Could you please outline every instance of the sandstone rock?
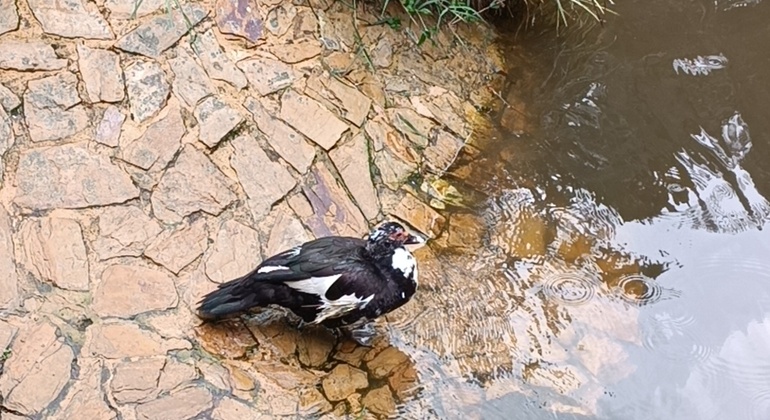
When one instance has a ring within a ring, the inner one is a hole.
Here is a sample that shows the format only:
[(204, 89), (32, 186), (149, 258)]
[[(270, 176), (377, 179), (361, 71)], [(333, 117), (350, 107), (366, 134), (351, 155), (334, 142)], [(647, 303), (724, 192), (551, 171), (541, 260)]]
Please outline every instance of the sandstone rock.
[(414, 366), (409, 364), (405, 364), (395, 369), (388, 378), (388, 383), (398, 398), (402, 401), (404, 401), (415, 394), (419, 388), (418, 379), (418, 374)]
[(253, 138), (246, 136), (240, 136), (231, 141), (236, 151), (231, 157), (230, 164), (237, 174), (240, 182), (249, 199), (249, 206), (257, 221), (265, 216), (272, 205), (281, 198), (296, 185), (296, 181), (289, 171), (280, 163), (272, 161)]
[(348, 126), (318, 102), (293, 90), (289, 89), (282, 96), (281, 100), (282, 104), (280, 114), (280, 118), (326, 150), (330, 150), (337, 142), (343, 133), (348, 130)]
[(202, 211), (214, 215), (218, 214), (236, 199), (227, 179), (205, 155), (189, 144), (182, 151), (177, 158), (175, 165), (170, 169), (166, 171), (152, 195), (151, 200), (155, 216), (161, 220), (170, 223), (180, 222), (184, 217), (198, 211)]
[(392, 108), (387, 110), (387, 113), (393, 126), (404, 135), (415, 145), (419, 147), (427, 147), (429, 138), (431, 134), (431, 130), (437, 125), (430, 120), (420, 115), (414, 110), (406, 108)]
[(262, 37), (263, 29), (263, 24), (256, 1), (252, 0), (218, 0), (216, 4), (216, 22), (217, 26), (222, 33), (234, 35), (244, 38), (252, 43), (256, 43)]
[(123, 19), (140, 18), (153, 13), (160, 9), (166, 5), (166, 0), (142, 0), (138, 7), (135, 2), (122, 0), (106, 0), (105, 3), (106, 8), (110, 11), (110, 18)]
[(104, 367), (103, 360), (96, 358), (78, 358), (78, 364), (79, 370), (78, 379), (68, 391), (52, 418), (56, 420), (68, 420), (74, 418), (100, 419), (111, 420), (117, 418), (117, 413), (106, 404), (105, 397), (101, 390), (102, 375)]
[(20, 229), (20, 240), (23, 252), (19, 260), (24, 266), (42, 280), (49, 281), (62, 289), (80, 291), (89, 291), (89, 267), (80, 224), (75, 220), (59, 217), (50, 216), (40, 219), (25, 219)]
[(188, 224), (184, 224), (174, 229), (167, 230), (159, 235), (147, 248), (144, 254), (157, 263), (162, 265), (177, 274), (199, 256), (204, 253), (208, 245), (208, 229), (205, 219), (200, 218)]
[(237, 110), (231, 107), (216, 97), (209, 97), (196, 107), (194, 114), (199, 124), (200, 130), (199, 139), (210, 148), (215, 147), (219, 142), (223, 138), (244, 120)]
[[(21, 105), (21, 101), (18, 96), (5, 86), (0, 83), (0, 105), (6, 112), (10, 112), (16, 108)], [(1, 4), (3, 0), (0, 0)], [(0, 138), (4, 138), (1, 135)]]
[(366, 373), (347, 364), (342, 363), (337, 365), (322, 381), (323, 390), (327, 398), (331, 401), (338, 401), (343, 400), (356, 391), (356, 390), (368, 387), (368, 382)]
[(118, 147), (122, 126), (126, 118), (126, 115), (122, 113), (120, 109), (115, 106), (111, 105), (106, 108), (102, 118), (96, 130), (95, 141), (110, 147)]
[(297, 344), (299, 361), (304, 365), (310, 367), (320, 367), (327, 361), (335, 343), (334, 337), (329, 331), (322, 327), (318, 327), (303, 331), (299, 338)]
[(379, 116), (367, 122), (366, 127), (366, 133), (371, 138), (375, 152), (374, 157), (375, 164), (379, 170), (384, 184), (390, 188), (396, 190), (404, 183), (411, 174), (417, 171), (418, 165), (418, 158), (412, 148), (406, 146), (406, 140)]
[(429, 146), (424, 150), (423, 155), (427, 166), (434, 171), (440, 174), (447, 170), (456, 159), (465, 144), (464, 141), (441, 129), (430, 141)]
[(101, 276), (101, 280), (94, 293), (92, 308), (100, 317), (109, 317), (130, 318), (141, 313), (157, 310), (163, 310), (175, 307), (178, 301), (177, 292), (172, 278), (163, 272), (139, 266), (119, 265), (113, 265), (104, 270)]
[(430, 93), (425, 99), (425, 105), (430, 111), (436, 120), (443, 124), (456, 135), (464, 139), (470, 136), (471, 132), (470, 125), (462, 118), (467, 114), (475, 111), (471, 105), (463, 102), (453, 93), (441, 88), (438, 89), (432, 88)]
[(67, 60), (58, 58), (50, 44), (40, 41), (30, 41), (26, 42), (11, 40), (0, 42), (0, 69), (7, 69), (23, 71), (32, 70), (50, 71), (64, 68), (67, 64)]
[(246, 87), (248, 82), (246, 77), (240, 69), (236, 67), (235, 63), (223, 52), (215, 37), (213, 30), (210, 30), (198, 35), (193, 45), (196, 53), (208, 75), (213, 79), (225, 81), (238, 89), (242, 89)]
[(285, 123), (271, 116), (258, 100), (252, 97), (248, 97), (243, 105), (250, 111), (260, 131), (265, 134), (266, 139), (270, 145), (278, 154), (298, 171), (302, 174), (306, 173), (315, 156), (315, 148), (307, 142), (303, 136)]
[(384, 416), (390, 416), (395, 412), (396, 406), (393, 396), (388, 386), (384, 384), (384, 386), (369, 391), (362, 401), (363, 406), (372, 412)]
[(18, 187), (15, 203), (28, 211), (44, 210), (56, 208), (79, 208), (120, 203), (138, 197), (139, 192), (127, 174), (111, 163), (108, 158), (90, 151), (86, 143), (77, 143), (45, 148), (29, 149), (21, 152), (16, 176)]
[(19, 18), (15, 0), (0, 0), (0, 35), (18, 28), (19, 22)]
[(232, 420), (255, 419), (260, 415), (260, 412), (255, 408), (241, 401), (226, 396), (220, 400), (212, 413), (212, 418), (215, 420)]
[(3, 374), (0, 378), (0, 393), (3, 397), (3, 407), (31, 417), (41, 412), (51, 402), (58, 397), (65, 385), (70, 379), (71, 364), (74, 358), (74, 354), (71, 348), (63, 343), (63, 339), (57, 337), (57, 328), (48, 322), (41, 322), (31, 326), (18, 336), (11, 356), (4, 366)]
[(307, 183), (302, 188), (313, 209), (313, 214), (304, 221), (317, 237), (332, 235), (344, 235), (359, 237), (368, 231), (368, 226), (360, 210), (350, 199), (334, 177), (327, 164), (322, 161), (316, 164)]
[[(229, 378), (229, 372), (222, 366), (206, 360), (202, 360), (200, 361), (196, 361), (196, 367), (201, 373), (204, 379), (213, 386), (227, 392), (231, 392), (231, 386)], [(223, 398), (223, 401), (228, 398)]]
[(165, 106), (170, 89), (164, 72), (158, 63), (149, 61), (137, 61), (128, 66), (125, 70), (126, 87), (129, 100), (129, 107), (134, 120), (140, 123), (149, 119)]
[(142, 169), (157, 172), (166, 168), (177, 152), (181, 144), (181, 140), (185, 132), (185, 126), (178, 105), (172, 103), (164, 110), (166, 114), (150, 125), (141, 137), (121, 145), (120, 158)]
[(280, 4), (269, 11), (267, 15), (266, 24), (267, 29), (274, 35), (279, 37), (285, 34), (291, 27), (297, 14), (297, 9), (291, 2), (286, 4)]
[(15, 263), (13, 258), (14, 252), (14, 246), (12, 241), (11, 220), (4, 207), (0, 204), (0, 310), (12, 309), (18, 305), (18, 282)]
[(3, 321), (0, 321), (0, 350), (4, 351), (9, 348), (18, 331), (18, 327), (15, 326)]
[(274, 208), (271, 213), (275, 213), (273, 226), (270, 231), (265, 251), (265, 255), (273, 255), (301, 244), (312, 239), (292, 210), (284, 202)]
[(260, 242), (258, 232), (233, 220), (228, 220), (220, 225), (215, 242), (208, 250), (204, 259), (206, 275), (214, 282), (220, 283), (237, 278), (246, 274), (255, 268), (260, 259)]
[(248, 329), (239, 321), (233, 320), (215, 324), (204, 324), (197, 328), (196, 333), (198, 337), (198, 341), (203, 349), (210, 353), (226, 359), (238, 359), (244, 357), (249, 348), (257, 345), (253, 337)]
[(15, 138), (11, 119), (4, 109), (0, 107), (0, 182), (2, 182), (4, 167), (3, 161), (2, 159), (7, 150), (14, 144)]
[(280, 61), (264, 57), (256, 57), (239, 62), (237, 65), (244, 73), (250, 85), (262, 96), (273, 93), (291, 86), (298, 76), (290, 65)]
[(156, 237), (162, 230), (158, 222), (146, 215), (140, 208), (133, 206), (106, 207), (99, 216), (99, 229), (100, 237), (95, 240), (92, 246), (100, 261), (120, 256), (141, 256), (150, 240)]
[(359, 127), (362, 125), (370, 109), (372, 101), (366, 96), (360, 92), (355, 88), (343, 83), (337, 79), (329, 76), (325, 77), (311, 78), (308, 82), (308, 86), (332, 104), (336, 105), (340, 115), (352, 123)]
[(158, 384), (160, 379), (161, 371), (166, 363), (165, 358), (149, 358), (133, 361), (125, 361), (118, 364), (115, 368), (112, 379), (110, 383), (110, 388), (113, 398), (120, 404), (143, 402), (149, 401), (155, 398), (159, 393)]
[(391, 37), (383, 36), (377, 43), (371, 52), (372, 62), (376, 67), (383, 68), (387, 68), (392, 65), (393, 47), (393, 42)]
[(114, 36), (107, 22), (94, 5), (89, 3), (84, 4), (83, 0), (69, 0), (65, 2), (50, 2), (46, 0), (28, 0), (29, 7), (36, 18), (40, 23), (46, 33), (69, 38), (104, 39), (113, 39)]
[(82, 77), (85, 84), (88, 95), (91, 102), (119, 102), (123, 100), (125, 95), (123, 75), (118, 55), (110, 51), (99, 49), (93, 49), (79, 43), (77, 47), (79, 69)]
[(236, 390), (245, 391), (251, 391), (255, 389), (256, 385), (255, 380), (247, 372), (240, 368), (229, 363), (226, 366), (229, 371), (230, 375), (230, 381), (233, 385)]
[(340, 144), (329, 153), (331, 159), (345, 184), (366, 218), (370, 220), (375, 219), (379, 212), (379, 204), (377, 195), (369, 170), (370, 161), (369, 157), (368, 142), (363, 133), (359, 134)]
[(379, 379), (387, 377), (396, 369), (402, 365), (409, 362), (408, 356), (397, 348), (393, 347), (389, 347), (378, 353), (372, 360), (369, 360), (366, 364), (368, 369), (372, 376)]
[(269, 46), (268, 50), (282, 62), (292, 64), (298, 63), (320, 55), (323, 50), (321, 43), (317, 39), (303, 38), (298, 39), (294, 39), (289, 42)]
[(184, 4), (181, 9), (173, 9), (167, 13), (162, 14), (144, 23), (125, 35), (116, 42), (115, 46), (124, 51), (143, 55), (152, 58), (158, 58), (161, 53), (176, 43), (179, 39), (190, 31), (190, 26), (194, 27), (208, 14), (207, 10), (195, 4)]
[(214, 93), (215, 89), (202, 67), (184, 50), (177, 48), (177, 58), (169, 59), (168, 61), (175, 76), (172, 86), (174, 91), (188, 106), (193, 107), (203, 98)]
[(362, 363), (364, 356), (372, 349), (361, 346), (351, 340), (343, 340), (338, 345), (337, 351), (334, 353), (333, 358), (358, 368)]
[(429, 206), (410, 194), (406, 194), (403, 198), (390, 212), (397, 217), (407, 222), (424, 234), (428, 235), (433, 238), (437, 237), (443, 229), (446, 219)]
[(162, 369), (160, 378), (157, 384), (159, 390), (163, 392), (167, 391), (171, 391), (182, 385), (184, 385), (198, 378), (198, 374), (193, 366), (173, 359), (167, 359), (165, 364)]
[(190, 348), (190, 343), (185, 340), (174, 339), (166, 340), (154, 333), (143, 329), (133, 323), (122, 321), (94, 324), (87, 328), (85, 342), (80, 355), (93, 356), (99, 356), (109, 359), (121, 359), (127, 357), (145, 357), (163, 355), (169, 350)]
[(69, 137), (81, 131), (87, 127), (89, 121), (88, 116), (80, 100), (77, 89), (78, 78), (72, 73), (65, 72), (57, 75), (30, 81), (27, 90), (24, 95), (25, 115), (30, 137), (34, 142), (63, 139)]
[(306, 418), (311, 417), (316, 418), (321, 414), (332, 411), (333, 408), (331, 404), (317, 388), (313, 387), (307, 387), (301, 389), (299, 392), (299, 401), (298, 414)]
[(200, 387), (189, 387), (169, 394), (152, 401), (136, 406), (137, 419), (144, 420), (189, 419), (195, 417), (213, 406), (213, 396), (206, 388)]

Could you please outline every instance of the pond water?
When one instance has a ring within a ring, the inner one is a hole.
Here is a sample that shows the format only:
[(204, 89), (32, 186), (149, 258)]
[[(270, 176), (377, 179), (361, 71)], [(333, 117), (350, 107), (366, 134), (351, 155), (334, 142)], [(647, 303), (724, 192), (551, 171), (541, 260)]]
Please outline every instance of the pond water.
[(438, 258), (423, 269), (428, 279), (418, 303), (400, 314), (390, 335), (414, 360), (420, 374), (421, 397), (402, 406), (402, 414), (433, 412), (441, 418), (770, 419), (770, 202), (770, 117), (770, 2), (757, 0), (622, 0), (614, 8), (620, 14), (602, 25), (571, 27), (557, 38), (551, 28), (532, 35), (509, 34), (509, 91), (501, 93), (509, 106), (499, 117), (502, 135), (466, 155), (447, 178), (457, 189), (481, 198), (448, 212), (448, 238), (432, 249)]

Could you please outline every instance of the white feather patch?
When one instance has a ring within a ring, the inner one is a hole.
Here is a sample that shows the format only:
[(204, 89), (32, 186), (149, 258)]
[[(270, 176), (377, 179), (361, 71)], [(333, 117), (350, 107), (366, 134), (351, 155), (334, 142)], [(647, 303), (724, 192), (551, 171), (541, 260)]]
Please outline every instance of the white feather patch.
[(268, 273), (275, 271), (284, 270), (289, 270), (289, 268), (284, 266), (265, 266), (260, 268), (260, 269), (256, 272), (261, 274)]
[(304, 280), (285, 282), (286, 285), (298, 291), (318, 296), (321, 301), (320, 310), (315, 319), (311, 322), (316, 324), (330, 318), (336, 318), (358, 309), (365, 308), (375, 295), (371, 295), (365, 298), (360, 298), (353, 294), (344, 295), (335, 300), (330, 300), (326, 298), (326, 294), (329, 289), (341, 275), (333, 275), (324, 277), (315, 277)]
[(415, 258), (413, 256), (407, 249), (402, 247), (394, 250), (394, 253), (392, 257), (392, 266), (403, 273), (405, 277), (410, 278), (417, 284), (417, 270)]
[(295, 281), (289, 281), (285, 282), (286, 285), (294, 289), (305, 293), (317, 295), (322, 298), (325, 297), (327, 291), (332, 285), (341, 275), (339, 274), (325, 277), (312, 277), (308, 279)]

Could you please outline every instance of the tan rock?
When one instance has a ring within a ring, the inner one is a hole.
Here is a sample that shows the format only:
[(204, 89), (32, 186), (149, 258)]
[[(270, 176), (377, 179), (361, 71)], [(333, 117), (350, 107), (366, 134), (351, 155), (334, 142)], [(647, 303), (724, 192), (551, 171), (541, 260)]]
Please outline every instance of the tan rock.
[(19, 18), (15, 0), (0, 0), (0, 35), (18, 28), (19, 22)]
[(265, 255), (271, 256), (301, 244), (312, 239), (295, 214), (285, 202), (276, 206), (270, 214), (275, 214), (273, 218), (274, 222), (270, 231), (265, 252)]
[(115, 47), (127, 52), (139, 54), (156, 59), (167, 49), (173, 45), (193, 27), (201, 21), (208, 14), (208, 10), (196, 4), (185, 4), (178, 8), (174, 8), (147, 21), (126, 34), (115, 43)]
[(177, 292), (172, 278), (163, 272), (139, 266), (119, 265), (114, 265), (109, 267), (102, 273), (100, 282), (96, 288), (92, 308), (100, 317), (111, 317), (130, 318), (141, 313), (157, 310), (162, 310), (175, 307), (178, 301)]
[(28, 0), (28, 4), (35, 17), (40, 23), (46, 33), (69, 38), (104, 39), (113, 39), (114, 36), (107, 22), (99, 12), (95, 4), (85, 3), (81, 0), (70, 0), (66, 2), (56, 2), (52, 3), (46, 0)]
[(307, 183), (303, 186), (303, 190), (313, 208), (313, 213), (309, 219), (305, 219), (305, 223), (317, 237), (332, 235), (345, 235), (359, 237), (368, 231), (368, 226), (360, 210), (351, 200), (340, 186), (325, 162), (320, 161), (315, 166)]
[(92, 246), (100, 261), (120, 256), (140, 256), (151, 240), (155, 238), (162, 230), (158, 222), (146, 214), (137, 206), (112, 206), (104, 209), (99, 215), (98, 224), (100, 236), (93, 242)]
[(179, 390), (157, 399), (137, 406), (136, 409), (137, 419), (145, 420), (190, 419), (213, 407), (213, 397), (207, 389), (202, 387), (190, 387)]
[(64, 68), (67, 64), (67, 60), (58, 58), (50, 44), (42, 41), (33, 41), (25, 42), (13, 40), (7, 40), (0, 43), (0, 69), (9, 69), (23, 71), (35, 70), (42, 71), (58, 70)]
[(368, 369), (374, 378), (384, 378), (388, 376), (396, 369), (402, 365), (408, 363), (409, 359), (407, 355), (395, 347), (388, 347), (379, 353), (371, 360), (366, 363)]
[(233, 385), (235, 389), (242, 391), (250, 391), (256, 389), (256, 384), (254, 379), (244, 370), (238, 367), (231, 364), (227, 364), (226, 367), (230, 374), (230, 381)]
[(411, 174), (417, 171), (419, 159), (412, 147), (407, 147), (407, 141), (403, 139), (403, 136), (390, 126), (382, 117), (378, 116), (368, 121), (365, 128), (367, 134), (372, 141), (374, 151), (374, 161), (379, 170), (384, 184), (390, 188), (396, 190), (404, 183)]
[(391, 123), (395, 128), (403, 134), (415, 145), (419, 147), (426, 147), (429, 139), (431, 135), (431, 131), (436, 125), (433, 121), (420, 115), (414, 110), (406, 108), (393, 108), (386, 110)]
[(127, 361), (119, 363), (115, 368), (110, 385), (112, 396), (119, 404), (142, 402), (146, 402), (155, 399), (160, 391), (158, 384), (162, 370), (166, 362), (165, 358), (149, 358), (132, 361)]
[(264, 57), (257, 57), (241, 61), (237, 65), (243, 72), (248, 80), (249, 84), (262, 96), (273, 93), (291, 86), (298, 76), (290, 65), (280, 61)]
[(216, 39), (213, 29), (210, 29), (205, 32), (197, 36), (193, 44), (193, 48), (207, 73), (212, 79), (224, 81), (232, 85), (238, 89), (242, 89), (247, 86), (248, 80), (244, 74), (235, 64), (222, 50)]
[(228, 180), (205, 155), (189, 144), (181, 152), (172, 168), (166, 171), (152, 195), (151, 200), (155, 216), (161, 220), (170, 223), (180, 222), (182, 218), (197, 211), (202, 211), (217, 216), (222, 210), (236, 199)]
[(4, 207), (0, 204), (0, 310), (12, 309), (18, 305), (18, 280), (16, 270), (16, 265), (13, 257), (14, 253), (14, 247), (12, 239), (11, 220)]
[(4, 351), (9, 348), (18, 331), (18, 327), (3, 321), (0, 321), (0, 351)]
[(333, 408), (331, 404), (317, 388), (313, 387), (301, 388), (299, 392), (299, 414), (305, 418), (310, 417), (316, 418), (318, 415), (332, 411)]
[(327, 361), (335, 343), (335, 340), (331, 332), (321, 327), (304, 329), (297, 342), (299, 360), (303, 364), (310, 367), (320, 367)]
[(254, 0), (218, 0), (215, 9), (217, 26), (222, 33), (229, 34), (241, 37), (255, 44), (259, 39), (263, 38), (263, 27), (262, 14), (257, 2)]
[(235, 151), (230, 161), (231, 166), (236, 172), (240, 182), (249, 199), (249, 206), (257, 220), (263, 218), (268, 212), (271, 206), (282, 197), (296, 185), (296, 181), (289, 171), (280, 163), (272, 161), (253, 138), (243, 135), (232, 140)]
[(278, 6), (273, 8), (268, 12), (265, 24), (268, 30), (275, 36), (281, 36), (287, 32), (292, 25), (297, 14), (297, 8), (292, 4), (279, 4)]
[(209, 97), (196, 107), (194, 114), (199, 124), (200, 131), (199, 136), (200, 140), (210, 148), (215, 147), (219, 142), (223, 138), (244, 120), (237, 110), (231, 107), (217, 97)]
[(165, 0), (142, 0), (137, 9), (135, 2), (127, 2), (123, 0), (105, 0), (105, 6), (110, 12), (110, 18), (121, 19), (140, 18), (153, 13), (157, 11), (166, 5)]
[(256, 345), (254, 338), (248, 329), (239, 321), (231, 320), (215, 324), (207, 323), (200, 326), (195, 331), (199, 342), (202, 348), (208, 352), (226, 359), (238, 359), (244, 357), (249, 348)]
[(396, 411), (396, 405), (393, 396), (388, 386), (384, 384), (384, 386), (372, 390), (367, 393), (362, 400), (362, 405), (372, 412), (384, 416), (390, 416)]
[(320, 55), (323, 50), (321, 43), (317, 39), (302, 38), (298, 39), (294, 39), (290, 42), (268, 46), (268, 50), (282, 62), (292, 64), (298, 63)]
[(207, 76), (204, 69), (183, 49), (177, 47), (177, 57), (168, 60), (175, 77), (172, 83), (172, 89), (188, 106), (193, 107), (203, 98), (215, 93), (215, 88)]
[(423, 155), (427, 166), (434, 171), (440, 174), (449, 169), (456, 159), (465, 144), (464, 141), (443, 130), (439, 130), (436, 134), (430, 141), (429, 146), (424, 150)]
[(367, 376), (365, 372), (343, 363), (337, 365), (322, 381), (323, 390), (329, 400), (334, 401), (338, 401), (343, 400), (356, 391), (356, 390), (366, 388), (368, 384)]
[(331, 159), (348, 189), (366, 218), (370, 220), (375, 219), (379, 212), (379, 201), (371, 177), (368, 141), (362, 132), (340, 144), (329, 153)]
[(63, 343), (63, 339), (57, 337), (57, 328), (48, 322), (41, 322), (31, 326), (19, 335), (12, 349), (13, 353), (4, 366), (3, 374), (0, 378), (0, 393), (3, 397), (3, 407), (28, 416), (39, 414), (50, 403), (57, 398), (70, 378), (71, 364), (74, 358), (74, 354), (71, 348)]
[(212, 413), (212, 418), (215, 420), (232, 420), (255, 419), (261, 414), (256, 408), (234, 398), (226, 396), (220, 400)]
[(133, 118), (136, 122), (140, 123), (149, 119), (161, 110), (165, 105), (170, 91), (170, 87), (163, 70), (157, 62), (151, 61), (136, 61), (125, 68), (126, 89), (129, 100), (129, 107)]
[(110, 147), (118, 147), (122, 126), (127, 116), (118, 108), (116, 106), (110, 105), (105, 110), (102, 119), (97, 127), (96, 134), (94, 140), (99, 143), (103, 144)]
[(59, 217), (50, 216), (40, 219), (26, 219), (19, 230), (23, 253), (19, 257), (20, 262), (30, 271), (43, 280), (50, 281), (58, 287), (69, 290), (84, 291), (89, 290), (89, 267), (80, 224), (75, 220)]
[(201, 373), (204, 379), (213, 386), (227, 392), (231, 392), (231, 387), (229, 379), (229, 372), (222, 366), (213, 362), (204, 360), (196, 361), (196, 367)]
[(360, 128), (369, 112), (372, 101), (366, 96), (360, 92), (355, 88), (348, 85), (333, 77), (328, 76), (324, 77), (311, 78), (308, 82), (308, 87), (316, 91), (322, 97), (331, 103), (336, 105), (340, 115)]
[(139, 193), (127, 174), (111, 163), (108, 158), (90, 151), (86, 143), (76, 143), (46, 148), (29, 149), (21, 153), (16, 176), (18, 187), (15, 202), (25, 210), (44, 210), (56, 208), (79, 208), (120, 203), (138, 197)]
[(198, 378), (198, 374), (193, 366), (173, 359), (167, 359), (165, 364), (162, 370), (160, 378), (158, 382), (158, 388), (163, 391), (171, 391), (179, 387), (187, 384)]
[(169, 229), (161, 233), (147, 248), (144, 253), (149, 258), (167, 268), (177, 275), (184, 268), (205, 252), (208, 245), (208, 230), (205, 218), (200, 218), (188, 224), (184, 224), (173, 229)]
[(406, 194), (403, 198), (390, 212), (395, 216), (407, 222), (424, 234), (434, 238), (440, 234), (447, 220), (429, 206), (410, 194)]
[(361, 346), (351, 340), (344, 340), (339, 343), (336, 353), (334, 353), (333, 358), (358, 368), (362, 363), (364, 356), (372, 349)]
[(80, 105), (81, 101), (77, 89), (78, 78), (72, 73), (65, 72), (52, 76), (30, 81), (27, 90), (24, 95), (25, 111), (25, 117), (30, 137), (35, 142), (65, 139), (85, 129), (89, 123), (89, 119), (84, 107)]
[(79, 69), (82, 77), (85, 84), (88, 95), (91, 102), (119, 102), (123, 100), (125, 96), (123, 75), (118, 55), (110, 51), (100, 49), (90, 48), (82, 44), (78, 44), (77, 48)]
[(121, 144), (120, 158), (144, 170), (161, 171), (169, 164), (179, 149), (182, 137), (185, 133), (185, 126), (177, 103), (172, 103), (165, 108), (165, 115), (161, 115), (157, 120), (149, 126), (142, 136), (134, 140), (124, 142), (127, 144)]
[(404, 401), (415, 394), (419, 388), (418, 379), (418, 374), (414, 366), (410, 364), (404, 364), (394, 370), (388, 378), (388, 383), (398, 398), (402, 401)]
[(75, 418), (100, 419), (111, 420), (117, 418), (117, 413), (107, 405), (102, 389), (102, 374), (104, 367), (104, 362), (97, 358), (78, 358), (78, 364), (79, 370), (78, 379), (67, 392), (58, 409), (51, 417), (55, 420), (67, 420)]
[[(11, 118), (3, 108), (0, 108), (0, 159), (1, 159), (7, 150), (14, 144), (15, 140)], [(0, 161), (0, 169), (2, 169), (4, 164)]]
[(100, 356), (110, 359), (119, 359), (127, 357), (145, 357), (163, 355), (169, 350), (190, 348), (190, 343), (185, 340), (173, 339), (165, 340), (155, 333), (142, 329), (134, 323), (120, 321), (95, 324), (87, 328), (85, 342), (83, 347), (82, 354), (92, 356)]
[(259, 234), (254, 230), (233, 220), (229, 220), (221, 224), (214, 243), (207, 251), (204, 260), (206, 274), (213, 282), (220, 283), (240, 277), (250, 272), (257, 266), (261, 256)]
[(315, 156), (315, 148), (305, 140), (304, 136), (299, 133), (282, 121), (274, 118), (256, 98), (248, 97), (243, 105), (250, 111), (260, 131), (265, 134), (266, 139), (270, 145), (278, 154), (298, 171), (302, 174), (306, 173)]
[(313, 99), (298, 93), (289, 88), (281, 97), (282, 104), (280, 114), (280, 118), (326, 150), (330, 150), (337, 142), (343, 133), (348, 130), (348, 125), (342, 121), (322, 105)]
[(464, 103), (452, 92), (441, 89), (432, 89), (436, 91), (425, 98), (425, 104), (436, 120), (443, 124), (456, 135), (464, 139), (471, 135), (471, 126), (464, 120), (464, 116), (475, 111), (470, 103)]

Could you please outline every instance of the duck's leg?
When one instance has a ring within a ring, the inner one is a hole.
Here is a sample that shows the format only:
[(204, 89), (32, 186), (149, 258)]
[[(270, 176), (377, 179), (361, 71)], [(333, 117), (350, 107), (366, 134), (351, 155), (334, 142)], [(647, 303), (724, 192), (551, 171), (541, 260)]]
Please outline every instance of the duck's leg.
[(366, 347), (371, 347), (373, 341), (376, 336), (375, 324), (365, 319), (357, 322), (340, 328), (343, 331), (352, 339), (359, 344)]

